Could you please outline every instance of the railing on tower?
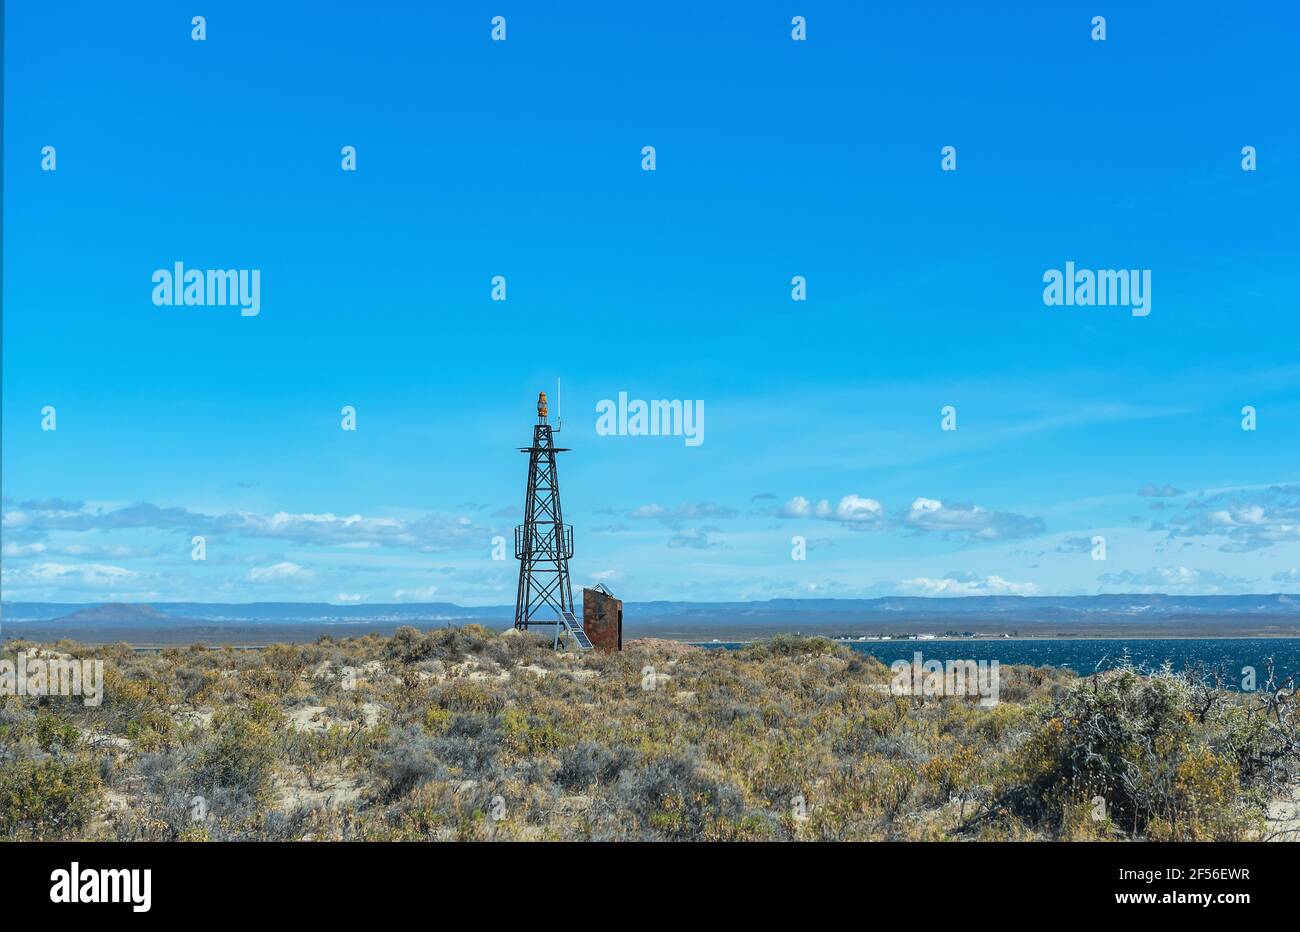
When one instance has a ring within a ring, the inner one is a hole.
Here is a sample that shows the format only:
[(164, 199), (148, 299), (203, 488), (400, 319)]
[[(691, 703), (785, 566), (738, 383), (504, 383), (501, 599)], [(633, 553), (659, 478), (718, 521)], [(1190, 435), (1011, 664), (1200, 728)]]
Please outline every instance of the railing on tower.
[(563, 525), (559, 548), (555, 547), (556, 537), (554, 524), (533, 525), (534, 533), (530, 542), (527, 538), (525, 525), (517, 525), (514, 530), (516, 559), (522, 560), (533, 554), (541, 553), (546, 555), (549, 560), (555, 554), (566, 560), (572, 558), (574, 553), (573, 532), (572, 525)]

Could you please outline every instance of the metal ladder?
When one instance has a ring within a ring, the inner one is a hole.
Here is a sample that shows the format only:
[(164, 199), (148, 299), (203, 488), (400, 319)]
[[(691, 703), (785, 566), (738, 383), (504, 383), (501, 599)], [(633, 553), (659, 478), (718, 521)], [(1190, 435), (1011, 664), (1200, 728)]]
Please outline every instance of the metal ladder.
[[(571, 637), (579, 650), (592, 650), (593, 646), (582, 625), (573, 612), (566, 611), (561, 613), (561, 619), (560, 624)], [(558, 628), (556, 641), (558, 646), (559, 634)]]

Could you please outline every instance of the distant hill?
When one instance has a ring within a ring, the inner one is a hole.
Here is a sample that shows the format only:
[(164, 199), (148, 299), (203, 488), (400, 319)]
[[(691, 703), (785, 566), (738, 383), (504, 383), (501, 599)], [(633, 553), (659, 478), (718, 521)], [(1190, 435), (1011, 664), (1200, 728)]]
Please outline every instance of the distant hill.
[[(779, 599), (749, 602), (690, 602), (668, 601), (626, 602), (625, 617), (644, 623), (668, 619), (821, 618), (830, 622), (852, 618), (889, 620), (954, 618), (1023, 619), (1062, 621), (1110, 617), (1117, 620), (1143, 616), (1207, 616), (1274, 615), (1300, 617), (1300, 594), (1267, 594), (1194, 596), (1130, 594), (1083, 596), (975, 596), (942, 598), (886, 597), (871, 599)], [(2, 602), (0, 612), (6, 622), (44, 621), (149, 624), (174, 624), (177, 620), (190, 622), (293, 623), (437, 621), (513, 619), (514, 605), (467, 607), (448, 602), (338, 605), (318, 602), (197, 603), (183, 602), (73, 604), (67, 603)]]
[(72, 627), (149, 627), (154, 626), (167, 627), (185, 624), (200, 624), (200, 621), (162, 612), (148, 604), (134, 603), (107, 603), (84, 607), (49, 621), (54, 624)]
[(1087, 596), (974, 596), (939, 598), (913, 597), (884, 597), (872, 599), (776, 599), (760, 602), (731, 602), (701, 603), (666, 601), (628, 603), (627, 612), (633, 607), (643, 616), (734, 614), (796, 614), (843, 615), (848, 614), (932, 617), (953, 615), (1063, 617), (1103, 614), (1133, 615), (1138, 614), (1300, 614), (1300, 594), (1273, 594), (1186, 596), (1155, 594), (1123, 594)]

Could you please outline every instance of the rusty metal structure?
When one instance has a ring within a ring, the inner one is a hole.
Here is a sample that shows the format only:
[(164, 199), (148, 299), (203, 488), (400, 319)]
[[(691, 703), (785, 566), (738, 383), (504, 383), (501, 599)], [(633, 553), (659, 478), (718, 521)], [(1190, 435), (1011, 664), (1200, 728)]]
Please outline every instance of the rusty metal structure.
[(621, 651), (623, 638), (623, 603), (603, 584), (597, 584), (592, 587), (583, 589), (583, 627), (589, 639), (596, 649), (611, 652)]
[(523, 524), (515, 527), (515, 556), (520, 562), (515, 621), (515, 627), (524, 630), (538, 626), (554, 626), (554, 647), (573, 646), (580, 650), (590, 650), (592, 645), (575, 613), (568, 562), (573, 557), (573, 529), (563, 521), (555, 456), (568, 450), (554, 446), (554, 431), (548, 422), (548, 404), (545, 392), (540, 392), (537, 406), (538, 419), (534, 429), (532, 446), (519, 449), (529, 455), (529, 469)]

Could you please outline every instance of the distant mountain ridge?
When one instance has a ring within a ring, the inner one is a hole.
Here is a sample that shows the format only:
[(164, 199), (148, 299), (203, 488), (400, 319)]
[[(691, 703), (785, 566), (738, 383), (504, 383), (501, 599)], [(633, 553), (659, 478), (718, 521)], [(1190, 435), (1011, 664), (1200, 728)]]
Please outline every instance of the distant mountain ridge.
[(154, 625), (161, 626), (185, 625), (203, 623), (198, 620), (159, 611), (151, 605), (138, 603), (104, 603), (87, 606), (52, 620), (71, 626), (82, 625), (104, 627), (127, 625), (134, 627)]
[[(866, 623), (914, 620), (954, 619), (1014, 621), (1018, 619), (1059, 622), (1075, 619), (1130, 621), (1135, 617), (1264, 616), (1300, 617), (1300, 594), (1275, 594), (1185, 596), (1161, 594), (1123, 594), (1087, 596), (1037, 596), (885, 597), (870, 599), (777, 599), (754, 602), (696, 602), (654, 601), (625, 603), (625, 619), (642, 624), (708, 622), (742, 624), (747, 619), (769, 623), (775, 620)], [(120, 603), (70, 603), (0, 602), (0, 617), (7, 622), (55, 622), (72, 626), (80, 625), (141, 627), (202, 624), (260, 624), (472, 621), (513, 619), (512, 605), (471, 607), (448, 602), (339, 605), (321, 602), (196, 603), (192, 602)]]

